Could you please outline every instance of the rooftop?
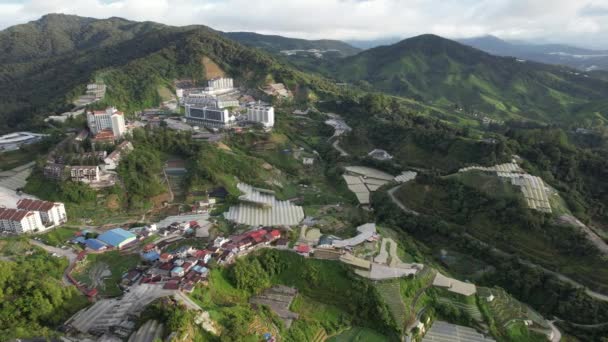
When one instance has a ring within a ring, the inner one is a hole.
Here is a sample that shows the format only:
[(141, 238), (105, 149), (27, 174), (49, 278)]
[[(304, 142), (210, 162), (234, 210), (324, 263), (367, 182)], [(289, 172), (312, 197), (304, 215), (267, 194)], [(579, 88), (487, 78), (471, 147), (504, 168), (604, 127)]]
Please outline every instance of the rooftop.
[(47, 211), (52, 209), (55, 205), (55, 203), (51, 202), (44, 201), (32, 199), (24, 198), (20, 200), (19, 200), (17, 204), (17, 208), (20, 209), (24, 210), (41, 211)]
[(98, 239), (103, 241), (110, 245), (115, 246), (115, 247), (120, 245), (127, 240), (131, 240), (136, 238), (137, 236), (121, 228), (116, 228), (105, 232), (98, 236)]

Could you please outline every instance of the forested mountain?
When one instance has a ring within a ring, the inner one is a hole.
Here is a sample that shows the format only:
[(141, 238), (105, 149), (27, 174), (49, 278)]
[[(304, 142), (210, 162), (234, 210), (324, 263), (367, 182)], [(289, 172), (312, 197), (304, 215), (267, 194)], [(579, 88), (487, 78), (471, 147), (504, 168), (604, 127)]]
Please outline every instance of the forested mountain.
[(604, 70), (608, 69), (608, 51), (594, 50), (587, 49), (560, 44), (529, 44), (508, 42), (493, 36), (483, 36), (479, 37), (459, 40), (462, 43), (495, 55), (504, 56), (509, 56), (550, 64), (564, 65), (586, 71), (598, 69)]
[(325, 39), (319, 40), (311, 40), (291, 38), (275, 35), (265, 35), (252, 32), (225, 32), (224, 35), (229, 38), (243, 44), (259, 48), (276, 53), (282, 50), (306, 50), (310, 49), (327, 50), (335, 50), (342, 56), (347, 56), (354, 55), (362, 50), (339, 40), (329, 40)]
[(71, 15), (55, 14), (48, 14), (36, 21), (14, 26), (0, 32), (0, 63), (24, 62), (43, 57), (52, 57), (76, 50), (113, 45), (165, 27), (161, 24), (150, 22), (134, 22), (119, 18), (110, 18), (106, 20), (99, 20)]
[(513, 118), (518, 119), (573, 121), (585, 117), (594, 117), (607, 120), (601, 112), (605, 105), (589, 106), (604, 99), (608, 90), (608, 82), (583, 75), (565, 67), (553, 66), (506, 57), (498, 57), (456, 42), (433, 35), (423, 35), (401, 41), (396, 44), (374, 48), (344, 59), (326, 69), (338, 79), (365, 87), (419, 100), (436, 105), (461, 107), (470, 112), (475, 111), (486, 113), (501, 119)]
[[(157, 91), (159, 86), (172, 86), (173, 79), (184, 77), (202, 81), (205, 77), (203, 58), (207, 57), (228, 74), (243, 84), (257, 85), (268, 80), (284, 82), (290, 85), (310, 86), (321, 91), (331, 90), (332, 85), (318, 78), (304, 74), (284, 64), (261, 50), (249, 48), (231, 40), (204, 26), (173, 27), (147, 23), (137, 23), (115, 18), (103, 20), (57, 15), (48, 15), (37, 21), (7, 29), (1, 32), (2, 38), (1, 51), (12, 51), (8, 61), (27, 55), (27, 62), (5, 62), (0, 65), (0, 115), (3, 119), (0, 131), (30, 126), (34, 119), (41, 119), (46, 113), (69, 109), (71, 100), (84, 90), (84, 85), (95, 78), (102, 79), (108, 86), (106, 97), (107, 101), (128, 112), (156, 105), (161, 101)], [(51, 37), (65, 44), (51, 44), (48, 49), (35, 47), (43, 37)], [(14, 33), (15, 31), (34, 32), (29, 39)], [(76, 37), (92, 37), (87, 41)]]

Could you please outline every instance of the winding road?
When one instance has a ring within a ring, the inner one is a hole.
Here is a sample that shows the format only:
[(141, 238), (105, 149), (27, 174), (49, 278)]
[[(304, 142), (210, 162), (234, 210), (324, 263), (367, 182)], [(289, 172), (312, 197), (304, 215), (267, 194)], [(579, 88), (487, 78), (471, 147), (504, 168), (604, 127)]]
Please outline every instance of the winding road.
[(67, 270), (71, 268), (71, 266), (75, 263), (77, 259), (77, 255), (70, 249), (63, 249), (47, 245), (31, 238), (29, 241), (32, 245), (39, 247), (43, 249), (49, 253), (55, 253), (60, 256), (68, 258), (69, 264), (66, 269), (62, 278), (64, 285), (69, 286), (73, 285), (69, 280), (67, 276)]
[(391, 199), (394, 203), (395, 204), (405, 212), (414, 215), (419, 215), (419, 213), (406, 207), (394, 194), (400, 187), (404, 185), (405, 184), (400, 184), (388, 190), (388, 194)]

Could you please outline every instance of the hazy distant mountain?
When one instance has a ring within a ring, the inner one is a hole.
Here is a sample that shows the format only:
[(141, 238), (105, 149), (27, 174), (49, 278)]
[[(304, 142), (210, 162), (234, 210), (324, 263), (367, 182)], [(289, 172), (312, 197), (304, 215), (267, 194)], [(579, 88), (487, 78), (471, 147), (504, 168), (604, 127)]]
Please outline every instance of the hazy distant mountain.
[(240, 43), (259, 48), (276, 53), (287, 50), (307, 50), (314, 49), (324, 51), (335, 51), (342, 57), (356, 54), (361, 50), (343, 41), (326, 39), (318, 40), (310, 40), (286, 37), (275, 35), (265, 35), (252, 32), (224, 32), (223, 35)]
[(384, 45), (388, 45), (393, 44), (401, 40), (403, 38), (395, 37), (389, 37), (387, 38), (383, 38), (368, 40), (346, 40), (347, 43), (355, 47), (362, 49), (367, 49), (376, 47)]
[(484, 36), (480, 37), (467, 39), (460, 39), (459, 42), (487, 52), (495, 55), (516, 57), (521, 59), (537, 61), (543, 63), (565, 65), (585, 71), (595, 70), (597, 69), (608, 70), (608, 50), (594, 50), (559, 44), (527, 44), (519, 42), (509, 42), (493, 36)]
[(608, 83), (569, 68), (519, 60), (515, 58), (495, 56), (463, 44), (434, 35), (422, 35), (407, 39), (392, 45), (373, 48), (343, 59), (332, 68), (336, 78), (398, 95), (414, 98), (424, 102), (445, 105), (455, 105), (499, 115), (505, 118), (514, 117), (541, 120), (572, 120), (579, 115), (590, 114), (584, 107), (591, 103), (603, 102), (608, 91)]

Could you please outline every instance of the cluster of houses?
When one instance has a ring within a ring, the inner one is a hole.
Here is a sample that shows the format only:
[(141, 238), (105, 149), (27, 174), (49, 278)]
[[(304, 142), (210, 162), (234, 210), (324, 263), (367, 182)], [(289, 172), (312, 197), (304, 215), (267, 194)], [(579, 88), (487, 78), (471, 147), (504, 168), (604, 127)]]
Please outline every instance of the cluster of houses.
[(26, 198), (22, 198), (17, 203), (16, 208), (6, 208), (0, 207), (0, 231), (4, 232), (17, 234), (43, 231), (60, 225), (67, 222), (67, 216), (64, 204), (60, 202), (50, 202)]
[[(204, 249), (196, 249), (189, 246), (183, 246), (171, 251), (161, 251), (165, 249), (160, 245), (150, 244), (145, 246), (141, 254), (142, 260), (152, 265), (145, 273), (140, 271), (137, 280), (141, 277), (141, 283), (161, 283), (165, 289), (179, 289), (190, 293), (197, 283), (206, 283), (209, 270), (208, 266), (212, 259), (220, 265), (232, 263), (237, 256), (245, 255), (255, 249), (275, 243), (279, 243), (282, 235), (281, 231), (277, 229), (258, 229), (241, 234), (228, 237), (218, 237), (214, 240)], [(132, 282), (133, 277), (127, 273), (128, 282)]]
[[(127, 154), (133, 150), (133, 146), (130, 142), (125, 140), (116, 146), (113, 152), (108, 154), (104, 151), (86, 152), (75, 155), (68, 159), (63, 155), (55, 153), (51, 153), (43, 170), (43, 173), (46, 178), (61, 181), (70, 180), (76, 182), (81, 182), (86, 183), (93, 187), (105, 187), (115, 185), (115, 174), (110, 171), (116, 170), (121, 159)], [(69, 165), (74, 163), (77, 165)]]

